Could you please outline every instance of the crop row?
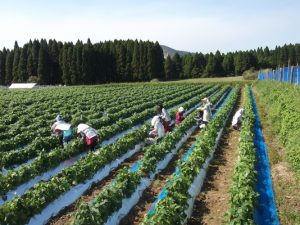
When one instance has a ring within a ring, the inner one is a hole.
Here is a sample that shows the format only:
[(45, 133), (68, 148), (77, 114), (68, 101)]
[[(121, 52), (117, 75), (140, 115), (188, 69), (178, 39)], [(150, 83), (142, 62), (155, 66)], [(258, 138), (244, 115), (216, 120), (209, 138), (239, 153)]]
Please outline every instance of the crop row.
[(189, 191), (193, 183), (203, 168), (203, 166), (206, 161), (213, 153), (214, 148), (220, 130), (224, 127), (224, 123), (228, 118), (228, 116), (235, 104), (239, 93), (239, 88), (235, 88), (228, 100), (217, 113), (216, 115), (203, 130), (198, 137), (192, 152), (188, 155), (186, 159), (179, 162), (177, 167), (177, 171), (172, 175), (167, 184), (166, 188), (165, 197), (159, 200), (156, 204), (154, 209), (154, 213), (148, 214), (145, 218), (143, 222), (144, 225), (152, 224), (150, 225), (163, 224), (168, 225), (183, 224), (187, 216), (186, 212), (189, 206), (188, 201), (192, 196), (191, 196)]
[(254, 224), (254, 211), (257, 194), (254, 189), (256, 182), (256, 173), (255, 169), (256, 155), (256, 149), (254, 143), (254, 134), (253, 132), (255, 120), (255, 115), (253, 111), (253, 107), (250, 94), (250, 90), (249, 86), (245, 86), (244, 105), (244, 110), (243, 121), (240, 136), (238, 158), (234, 172), (233, 179), (233, 184), (230, 191), (230, 207), (228, 213), (228, 223), (232, 225), (243, 224)]
[[(30, 105), (30, 111), (25, 109), (25, 110), (20, 109), (20, 110), (24, 114), (16, 116), (15, 111), (18, 111), (18, 108), (13, 110), (14, 114), (12, 116), (19, 119), (15, 122), (17, 123), (12, 124), (0, 134), (1, 139), (13, 136), (23, 131), (28, 130), (34, 131), (34, 129), (44, 125), (37, 124), (36, 121), (41, 119), (41, 121), (49, 120), (53, 120), (55, 113), (47, 113), (57, 108), (61, 109), (65, 107), (69, 110), (72, 115), (81, 114), (88, 114), (88, 118), (100, 118), (103, 114), (102, 109), (102, 101), (106, 101), (105, 100), (102, 95), (98, 104), (97, 101), (93, 101), (94, 104), (90, 104), (89, 110), (84, 112), (82, 108), (78, 108), (77, 105), (81, 106), (82, 102), (76, 99), (72, 102), (73, 106), (70, 108), (68, 107), (70, 103), (65, 102), (63, 106), (56, 103), (61, 101), (54, 100), (57, 102), (48, 101), (45, 103), (37, 103)], [(106, 108), (114, 110), (118, 110), (122, 109), (126, 107), (137, 99), (138, 95), (134, 95), (131, 97), (127, 96), (127, 100), (119, 99), (119, 95), (109, 106), (108, 104)], [(139, 104), (144, 101), (148, 101), (150, 99), (148, 95), (143, 96), (139, 95), (140, 96), (135, 104)], [(152, 90), (154, 95), (163, 94), (166, 90), (161, 90)], [(167, 90), (168, 91), (175, 91), (178, 89), (172, 88)], [(44, 110), (40, 110), (42, 104)], [(32, 124), (34, 126), (27, 127)], [(114, 96), (111, 97), (114, 98)]]
[[(147, 88), (141, 92), (134, 93), (128, 92), (132, 89), (127, 90), (120, 94), (115, 94), (112, 90), (113, 96), (110, 92), (105, 94), (101, 92), (99, 93), (102, 94), (89, 99), (85, 97), (78, 97), (78, 93), (74, 96), (67, 96), (67, 99), (57, 99), (57, 94), (53, 93), (53, 99), (41, 101), (38, 100), (30, 105), (25, 107), (17, 106), (9, 110), (5, 110), (6, 112), (5, 116), (1, 117), (0, 128), (1, 136), (10, 133), (10, 136), (17, 134), (12, 131), (19, 133), (18, 131), (29, 125), (37, 120), (53, 120), (53, 116), (61, 111), (65, 111), (69, 120), (73, 118), (69, 115), (79, 116), (87, 114), (89, 118), (98, 118), (102, 116), (104, 111), (110, 108), (118, 110), (123, 109), (121, 108), (115, 109), (116, 106), (124, 107), (137, 99), (143, 99), (148, 102), (149, 97), (158, 94), (162, 94), (162, 90), (158, 88), (152, 87), (151, 88)], [(173, 93), (182, 89), (187, 89), (191, 87), (173, 86), (166, 86), (163, 90), (167, 92), (173, 91)], [(107, 103), (108, 99), (110, 103)]]
[(255, 84), (255, 90), (257, 90), (259, 99), (262, 104), (265, 108), (266, 113), (267, 112), (269, 121), (272, 126), (272, 130), (278, 137), (281, 142), (285, 147), (287, 158), (291, 165), (293, 169), (298, 175), (300, 177), (300, 130), (300, 87), (289, 84), (272, 81), (260, 81)]
[[(20, 163), (24, 162), (29, 159), (36, 156), (43, 149), (47, 151), (51, 150), (53, 145), (49, 145), (46, 141), (46, 144), (43, 140), (47, 141), (50, 134), (49, 128), (47, 127), (45, 132), (49, 134), (44, 137), (39, 135), (38, 139), (43, 139), (39, 141), (31, 134), (33, 133), (28, 133), (34, 141), (22, 150), (10, 151), (6, 153), (1, 153), (0, 166), (9, 166)], [(133, 114), (134, 112), (141, 111), (150, 107), (152, 108), (156, 103), (156, 101), (153, 101), (146, 104), (134, 106), (129, 108), (125, 111), (126, 112), (122, 111), (110, 117), (100, 118), (98, 124), (92, 124), (93, 128), (98, 128), (105, 124), (112, 123), (115, 119), (120, 118), (119, 121), (122, 121), (121, 118), (129, 114)], [(166, 91), (166, 97), (160, 98), (165, 101), (169, 101), (174, 98), (175, 98), (178, 93), (183, 95), (187, 93), (198, 93), (206, 87), (194, 90), (190, 89), (176, 92), (172, 94)], [(10, 148), (15, 147), (16, 142), (8, 141), (2, 141), (2, 150), (6, 150)], [(103, 127), (102, 130), (103, 133), (108, 130), (112, 129), (109, 127)], [(106, 137), (102, 136), (102, 139), (109, 138), (110, 136), (106, 134)], [(57, 139), (55, 147), (60, 147)], [(6, 142), (9, 147), (4, 148)], [(40, 145), (35, 145), (37, 141)], [(51, 143), (55, 142), (54, 139)], [(91, 124), (90, 120), (88, 124)], [(30, 141), (28, 138), (26, 140)], [(181, 99), (183, 98), (178, 98)], [(84, 122), (86, 121), (81, 121)]]
[[(119, 132), (129, 128), (144, 120), (155, 113), (155, 111), (151, 106), (151, 109), (147, 109), (139, 114), (135, 114), (127, 119), (123, 119), (118, 120), (113, 126), (102, 127), (99, 131), (102, 140), (108, 139)], [(5, 166), (12, 165), (18, 163), (25, 162), (23, 161), (27, 159), (31, 159), (27, 157), (36, 156), (40, 151), (36, 148), (41, 146), (35, 144), (36, 142), (28, 148), (26, 148), (22, 151), (14, 151), (3, 156), (0, 164), (7, 165)], [(162, 99), (167, 101), (166, 107), (173, 106), (178, 103), (187, 99), (192, 95), (198, 94), (209, 87), (204, 87), (199, 89), (192, 92), (187, 93), (181, 97), (174, 100), (169, 100), (174, 98), (173, 94)], [(52, 151), (64, 152), (65, 157), (59, 156), (60, 160), (65, 159), (78, 153), (78, 149), (74, 145), (73, 155), (71, 151), (67, 153), (60, 148)], [(49, 143), (45, 143), (44, 151), (50, 150), (53, 145), (49, 145)], [(60, 161), (52, 159), (52, 161), (60, 162)], [(155, 101), (151, 103), (155, 106)], [(52, 158), (57, 154), (51, 153), (53, 154)], [(137, 107), (133, 107), (135, 111)], [(98, 125), (93, 127), (98, 128)], [(27, 175), (31, 173), (26, 172)], [(22, 178), (17, 180), (23, 180)], [(29, 148), (32, 146), (34, 148)], [(11, 174), (14, 176), (16, 174)]]
[[(81, 183), (93, 176), (96, 172), (107, 164), (121, 156), (129, 149), (133, 147), (140, 142), (146, 137), (149, 126), (147, 123), (146, 125), (125, 135), (114, 143), (103, 147), (97, 151), (88, 153), (85, 158), (82, 159), (70, 167), (64, 169), (57, 175), (48, 181), (36, 184), (35, 187), (23, 195), (9, 202), (6, 202), (0, 209), (0, 222), (4, 224), (22, 224), (27, 223), (28, 219), (39, 212), (51, 202), (62, 194), (66, 192), (79, 183)], [(213, 90), (208, 90), (206, 94), (210, 93)]]
[[(7, 151), (23, 146), (27, 144), (37, 136), (42, 137), (50, 135), (49, 124), (49, 119), (53, 121), (55, 114), (46, 116), (48, 120), (46, 123), (45, 118), (37, 118), (31, 119), (27, 117), (31, 115), (26, 115), (24, 120), (22, 117), (19, 121), (25, 121), (23, 125), (18, 124), (18, 126), (9, 130), (5, 133), (1, 135), (1, 139), (0, 146), (1, 151)], [(124, 117), (131, 114), (137, 110), (142, 110), (150, 105), (154, 105), (153, 100), (150, 104), (146, 104), (140, 105), (140, 101), (136, 102), (132, 100), (131, 105), (138, 105), (134, 108), (125, 109), (113, 115), (110, 115), (93, 121), (100, 121), (97, 127), (101, 126), (108, 125), (117, 119)], [(183, 94), (196, 88), (188, 88), (182, 91), (176, 89), (172, 91), (165, 91), (164, 95), (159, 92), (155, 94), (154, 92), (152, 97), (157, 98), (162, 96), (176, 95), (176, 93)], [(72, 122), (74, 126), (81, 122), (87, 122), (91, 114), (87, 114), (88, 116), (82, 116), (81, 113), (83, 112), (79, 112), (79, 114), (75, 113), (72, 117)], [(97, 117), (101, 117), (103, 113), (95, 111), (92, 118)], [(46, 114), (48, 110), (44, 110), (44, 114)], [(66, 110), (66, 115), (70, 115), (69, 114)], [(64, 112), (63, 108), (59, 109)], [(14, 137), (12, 142), (11, 137)], [(6, 136), (6, 140), (5, 141), (4, 136)]]
[[(138, 185), (142, 184), (143, 179), (152, 178), (157, 171), (157, 168), (159, 164), (175, 147), (177, 143), (181, 140), (184, 135), (191, 127), (195, 123), (194, 118), (196, 111), (190, 115), (171, 132), (167, 134), (161, 142), (155, 145), (149, 146), (143, 149), (144, 153), (144, 157), (140, 163), (139, 168), (135, 171), (124, 168), (117, 176), (113, 183), (109, 185), (89, 204), (83, 204), (80, 206), (75, 218), (74, 225), (92, 224), (90, 225), (99, 224), (104, 224), (111, 215), (122, 207), (122, 200), (130, 197), (135, 191)], [(226, 92), (227, 88), (225, 86), (219, 93), (212, 97), (212, 102), (216, 103), (219, 98)], [(204, 93), (201, 97), (207, 96)]]
[[(52, 150), (49, 154), (45, 153), (41, 153), (39, 157), (34, 160), (31, 164), (22, 166), (16, 171), (14, 170), (9, 170), (7, 174), (0, 176), (0, 195), (4, 195), (7, 191), (12, 190), (16, 187), (29, 180), (56, 166), (61, 162), (86, 150), (85, 145), (78, 141), (75, 141), (68, 144), (66, 148), (56, 148)], [(99, 131), (100, 135), (104, 140), (104, 132), (109, 128), (109, 134), (106, 133), (106, 138), (112, 137), (112, 136), (121, 131), (127, 129), (131, 127), (137, 123), (143, 121), (148, 117), (154, 114), (154, 109), (147, 109), (141, 114), (137, 114), (127, 119), (117, 121), (115, 125), (105, 128), (101, 128)], [(179, 99), (181, 101), (189, 98), (190, 94), (197, 94), (193, 92), (186, 95), (189, 97), (183, 96), (175, 100), (172, 100), (166, 103), (167, 106), (177, 104)], [(194, 91), (197, 92), (201, 92), (202, 89)], [(110, 129), (113, 127), (114, 129)]]
[[(102, 86), (78, 88), (75, 87), (71, 88), (61, 88), (63, 89), (52, 88), (24, 91), (0, 91), (0, 95), (2, 100), (1, 112), (6, 112), (2, 118), (1, 116), (1, 124), (3, 124), (2, 120), (6, 120), (10, 124), (18, 120), (19, 117), (25, 114), (30, 114), (34, 110), (36, 116), (44, 114), (43, 113), (42, 109), (48, 108), (49, 105), (55, 108), (60, 108), (66, 105), (72, 105), (72, 103), (82, 103), (72, 107), (69, 109), (80, 109), (84, 111), (94, 106), (89, 103), (101, 103), (100, 111), (106, 109), (110, 104), (114, 104), (116, 101), (125, 102), (129, 102), (141, 96), (145, 92), (158, 91), (161, 89), (166, 90), (175, 88), (186, 88), (182, 85), (167, 84), (165, 85), (136, 85), (132, 87), (129, 85), (123, 85), (123, 88), (117, 87), (109, 87)], [(13, 112), (13, 119), (9, 121), (11, 114), (7, 114), (7, 112)], [(191, 86), (197, 86), (196, 84)]]

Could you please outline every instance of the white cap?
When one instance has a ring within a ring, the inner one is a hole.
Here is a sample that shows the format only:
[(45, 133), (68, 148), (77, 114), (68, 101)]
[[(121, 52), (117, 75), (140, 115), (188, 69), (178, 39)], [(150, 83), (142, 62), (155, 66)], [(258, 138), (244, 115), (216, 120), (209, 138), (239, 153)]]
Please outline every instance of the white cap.
[(184, 108), (183, 107), (179, 107), (178, 111), (181, 112), (185, 111), (184, 110)]
[(88, 128), (90, 127), (86, 124), (79, 124), (77, 128), (77, 133), (79, 133)]
[(154, 116), (151, 122), (151, 125), (154, 126), (155, 124), (155, 123), (159, 122), (159, 116), (157, 115), (158, 116)]

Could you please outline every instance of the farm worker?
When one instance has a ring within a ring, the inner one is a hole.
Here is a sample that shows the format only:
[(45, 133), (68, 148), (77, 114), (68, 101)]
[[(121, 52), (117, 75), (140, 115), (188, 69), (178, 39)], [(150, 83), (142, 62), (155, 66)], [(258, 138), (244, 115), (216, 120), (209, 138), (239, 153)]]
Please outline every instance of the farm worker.
[(155, 115), (157, 116), (154, 116), (151, 122), (151, 125), (153, 128), (154, 129), (150, 131), (149, 136), (152, 138), (157, 138), (159, 139), (164, 137), (165, 135), (164, 127), (162, 123), (162, 119), (160, 115)]
[(86, 140), (85, 141), (87, 145), (88, 146), (92, 148), (90, 149), (94, 149), (97, 144), (98, 140), (98, 131), (86, 124), (79, 124), (77, 128), (77, 133), (82, 140)]
[(185, 118), (183, 114), (185, 110), (184, 109), (183, 107), (179, 107), (178, 111), (176, 113), (176, 118), (175, 125), (179, 125)]
[(203, 98), (205, 99), (202, 99), (203, 106), (196, 109), (201, 111), (203, 112), (202, 123), (204, 124), (200, 125), (200, 128), (204, 128), (207, 123), (208, 123), (212, 116), (211, 109), (211, 105), (212, 105), (209, 100), (208, 98)]
[(55, 135), (59, 137), (60, 141), (64, 147), (65, 147), (72, 137), (72, 133), (71, 124), (65, 122), (62, 116), (61, 115), (57, 115), (55, 119), (56, 122), (51, 126), (51, 129), (54, 134)]
[(232, 120), (232, 127), (237, 130), (239, 130), (241, 126), (242, 122), (242, 118), (244, 110), (243, 108), (240, 108), (235, 114)]
[(159, 104), (157, 107), (157, 113), (161, 116), (162, 120), (162, 121), (164, 128), (165, 133), (169, 132), (170, 130), (170, 125), (171, 119), (169, 114), (168, 111), (164, 108), (162, 104)]

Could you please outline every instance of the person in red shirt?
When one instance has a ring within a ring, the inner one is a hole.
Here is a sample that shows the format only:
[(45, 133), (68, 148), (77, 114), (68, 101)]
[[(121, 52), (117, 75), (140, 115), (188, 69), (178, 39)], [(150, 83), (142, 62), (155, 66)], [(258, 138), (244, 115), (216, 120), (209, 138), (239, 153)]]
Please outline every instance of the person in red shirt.
[(178, 111), (176, 113), (176, 118), (175, 125), (179, 125), (185, 118), (183, 114), (184, 112), (184, 108), (183, 107), (179, 107)]
[(86, 124), (79, 124), (77, 128), (77, 133), (79, 137), (81, 140), (85, 140), (87, 146), (94, 150), (99, 140), (98, 141), (99, 137), (97, 130), (91, 127)]

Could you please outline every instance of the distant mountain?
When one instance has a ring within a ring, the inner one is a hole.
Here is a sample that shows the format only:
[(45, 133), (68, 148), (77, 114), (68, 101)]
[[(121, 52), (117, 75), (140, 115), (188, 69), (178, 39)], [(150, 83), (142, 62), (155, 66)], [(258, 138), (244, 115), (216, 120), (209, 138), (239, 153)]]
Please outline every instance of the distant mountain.
[(163, 49), (164, 57), (165, 59), (169, 54), (172, 58), (176, 52), (181, 56), (185, 55), (190, 53), (191, 52), (176, 50), (171, 48), (167, 46), (161, 45), (162, 49)]

